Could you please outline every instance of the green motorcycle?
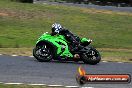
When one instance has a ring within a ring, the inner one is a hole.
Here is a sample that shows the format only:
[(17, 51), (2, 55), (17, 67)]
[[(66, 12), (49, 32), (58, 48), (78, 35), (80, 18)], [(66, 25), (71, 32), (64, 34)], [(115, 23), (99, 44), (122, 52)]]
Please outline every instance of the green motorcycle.
[(99, 63), (101, 59), (101, 55), (100, 54), (95, 48), (90, 45), (91, 41), (90, 39), (83, 38), (79, 39), (81, 46), (83, 46), (83, 48), (78, 50), (79, 51), (72, 51), (72, 47), (73, 48), (70, 43), (70, 42), (67, 41), (63, 35), (60, 35), (58, 34), (54, 36), (52, 36), (46, 32), (47, 33), (45, 33), (37, 40), (35, 48), (33, 50), (33, 55), (38, 61), (43, 62), (48, 62), (52, 60), (67, 61), (76, 61), (74, 62), (82, 61), (87, 64), (95, 65), (95, 64)]

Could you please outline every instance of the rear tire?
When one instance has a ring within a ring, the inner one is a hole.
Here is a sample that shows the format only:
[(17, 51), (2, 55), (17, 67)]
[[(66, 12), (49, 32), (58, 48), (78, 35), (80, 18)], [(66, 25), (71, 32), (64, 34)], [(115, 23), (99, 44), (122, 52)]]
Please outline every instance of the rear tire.
[(89, 49), (88, 52), (82, 54), (81, 57), (84, 63), (88, 64), (95, 65), (100, 62), (101, 58), (101, 56), (99, 52), (94, 48), (91, 46), (86, 47)]
[(42, 44), (44, 45), (39, 45), (34, 48), (33, 51), (33, 56), (40, 62), (48, 62), (52, 60), (53, 56), (53, 54), (50, 47), (49, 48), (48, 44)]

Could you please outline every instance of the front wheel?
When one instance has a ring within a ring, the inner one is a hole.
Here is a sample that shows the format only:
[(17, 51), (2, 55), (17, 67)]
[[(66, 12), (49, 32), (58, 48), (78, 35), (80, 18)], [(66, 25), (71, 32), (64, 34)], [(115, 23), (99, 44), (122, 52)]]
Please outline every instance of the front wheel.
[(33, 55), (38, 61), (42, 62), (46, 62), (50, 61), (53, 57), (52, 51), (51, 51), (50, 47), (46, 44), (42, 45), (40, 45), (35, 47), (33, 50)]
[(90, 46), (90, 47), (85, 48), (88, 50), (88, 51), (82, 54), (81, 57), (84, 63), (94, 65), (100, 62), (101, 58), (101, 56), (99, 52), (94, 48)]

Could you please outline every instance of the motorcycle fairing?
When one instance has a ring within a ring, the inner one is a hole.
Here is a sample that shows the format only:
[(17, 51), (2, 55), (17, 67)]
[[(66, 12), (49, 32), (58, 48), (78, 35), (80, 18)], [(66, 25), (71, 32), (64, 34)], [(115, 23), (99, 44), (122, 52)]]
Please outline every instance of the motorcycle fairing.
[(45, 40), (53, 44), (57, 47), (57, 55), (63, 57), (68, 57), (72, 58), (73, 56), (70, 52), (68, 47), (67, 40), (63, 37), (65, 36), (59, 35), (51, 36), (50, 34), (46, 33), (44, 33), (38, 40), (36, 43), (36, 44), (40, 42), (40, 41), (44, 41)]

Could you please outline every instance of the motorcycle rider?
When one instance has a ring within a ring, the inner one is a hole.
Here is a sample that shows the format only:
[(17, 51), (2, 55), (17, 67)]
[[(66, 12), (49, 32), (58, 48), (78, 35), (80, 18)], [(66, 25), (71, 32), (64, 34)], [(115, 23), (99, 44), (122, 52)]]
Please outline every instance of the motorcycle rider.
[(53, 36), (57, 34), (64, 35), (67, 41), (69, 41), (71, 43), (72, 47), (71, 51), (76, 51), (84, 47), (80, 45), (80, 38), (77, 36), (76, 36), (71, 32), (63, 27), (59, 24), (58, 23), (54, 23), (53, 25), (52, 23), (52, 31), (51, 35)]

